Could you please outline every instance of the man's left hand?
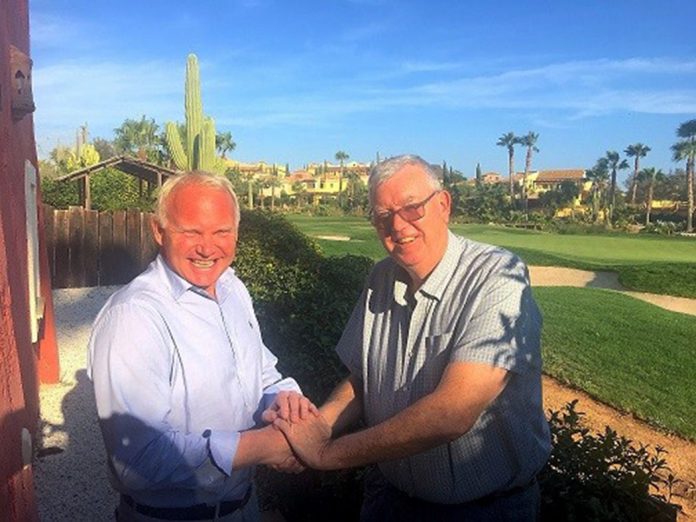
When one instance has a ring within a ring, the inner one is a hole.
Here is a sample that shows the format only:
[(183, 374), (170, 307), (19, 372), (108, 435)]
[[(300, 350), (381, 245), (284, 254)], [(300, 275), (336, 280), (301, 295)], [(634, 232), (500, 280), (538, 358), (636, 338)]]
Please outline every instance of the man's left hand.
[(262, 420), (269, 424), (274, 422), (278, 418), (295, 423), (310, 417), (310, 415), (314, 416), (318, 415), (318, 409), (308, 398), (297, 392), (293, 391), (280, 391), (276, 396), (272, 405), (262, 413)]

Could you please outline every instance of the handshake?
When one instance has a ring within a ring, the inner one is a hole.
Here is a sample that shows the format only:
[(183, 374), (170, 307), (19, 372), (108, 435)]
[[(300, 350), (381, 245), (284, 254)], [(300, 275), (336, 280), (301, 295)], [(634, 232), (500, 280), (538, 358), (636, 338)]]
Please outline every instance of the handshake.
[(262, 413), (262, 421), (285, 438), (269, 449), (270, 453), (266, 463), (276, 470), (291, 473), (299, 473), (307, 467), (318, 469), (325, 469), (325, 456), (331, 445), (332, 428), (316, 407), (308, 398), (295, 391), (280, 391), (276, 397), (272, 405)]

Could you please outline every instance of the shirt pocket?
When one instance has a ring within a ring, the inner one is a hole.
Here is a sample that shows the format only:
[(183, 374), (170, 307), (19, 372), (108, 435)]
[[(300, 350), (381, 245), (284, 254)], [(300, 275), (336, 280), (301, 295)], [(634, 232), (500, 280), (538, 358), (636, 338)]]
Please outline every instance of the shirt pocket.
[(453, 331), (448, 332), (439, 333), (426, 336), (425, 341), (425, 345), (426, 353), (428, 358), (435, 356), (436, 357), (446, 352), (450, 351), (451, 347), (450, 345), (453, 337)]

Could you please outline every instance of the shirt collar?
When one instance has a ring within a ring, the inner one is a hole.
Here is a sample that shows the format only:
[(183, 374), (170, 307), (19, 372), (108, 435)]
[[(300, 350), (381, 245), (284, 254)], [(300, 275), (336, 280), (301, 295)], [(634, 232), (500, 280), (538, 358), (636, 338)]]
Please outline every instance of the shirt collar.
[(421, 292), (438, 300), (441, 299), (453, 272), (457, 266), (461, 257), (463, 250), (462, 244), (452, 232), (448, 230), (448, 237), (447, 246), (444, 255), (419, 290)]
[[(193, 285), (173, 271), (166, 262), (161, 254), (158, 255), (155, 261), (157, 269), (164, 277), (175, 300), (179, 300), (189, 291), (210, 299), (214, 299), (206, 291), (199, 287)], [(216, 283), (216, 291), (217, 301), (221, 303), (226, 299), (231, 292), (232, 288), (231, 277), (234, 272), (230, 267), (221, 276)]]

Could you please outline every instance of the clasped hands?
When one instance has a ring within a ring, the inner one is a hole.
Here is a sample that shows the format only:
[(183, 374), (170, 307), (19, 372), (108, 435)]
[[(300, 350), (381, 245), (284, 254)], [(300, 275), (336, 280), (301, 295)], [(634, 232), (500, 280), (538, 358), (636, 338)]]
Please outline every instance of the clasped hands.
[(281, 463), (271, 466), (276, 470), (296, 473), (302, 471), (305, 466), (322, 470), (325, 453), (331, 442), (331, 428), (314, 404), (307, 398), (297, 392), (287, 391), (280, 391), (273, 404), (262, 413), (262, 419), (266, 424), (271, 424), (284, 435), (293, 453)]

